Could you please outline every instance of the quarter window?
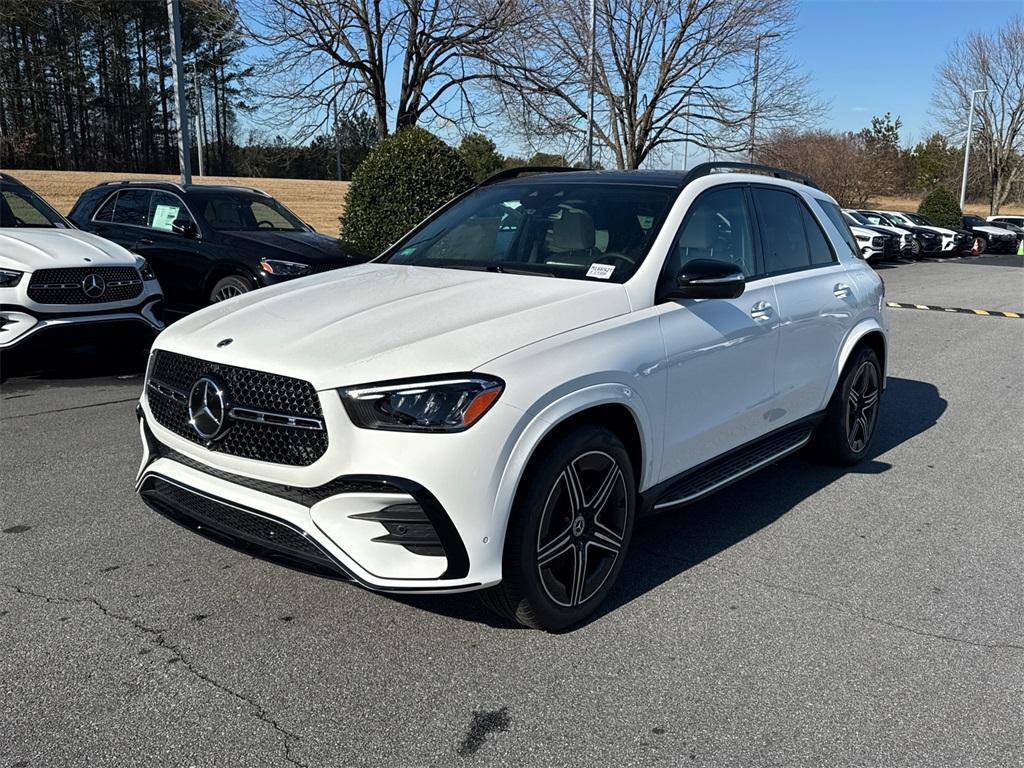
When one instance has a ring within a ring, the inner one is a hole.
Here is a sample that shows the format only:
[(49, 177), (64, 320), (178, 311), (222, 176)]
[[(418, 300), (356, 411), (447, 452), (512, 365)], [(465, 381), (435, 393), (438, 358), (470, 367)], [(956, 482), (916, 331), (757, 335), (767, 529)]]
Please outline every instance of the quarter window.
[(860, 252), (856, 242), (848, 225), (856, 220), (842, 212), (837, 205), (828, 201), (817, 198), (814, 199), (821, 210), (837, 229), (846, 244), (850, 247), (851, 253), (855, 256), (859, 256)]
[(672, 281), (687, 263), (694, 259), (713, 259), (732, 263), (741, 269), (747, 278), (754, 276), (756, 271), (751, 224), (743, 190), (738, 187), (723, 187), (706, 192), (698, 197), (690, 207), (666, 265), (663, 280)]
[(799, 204), (803, 214), (804, 226), (808, 241), (811, 261), (811, 266), (824, 266), (835, 262), (835, 256), (830, 244), (820, 225), (805, 205)]

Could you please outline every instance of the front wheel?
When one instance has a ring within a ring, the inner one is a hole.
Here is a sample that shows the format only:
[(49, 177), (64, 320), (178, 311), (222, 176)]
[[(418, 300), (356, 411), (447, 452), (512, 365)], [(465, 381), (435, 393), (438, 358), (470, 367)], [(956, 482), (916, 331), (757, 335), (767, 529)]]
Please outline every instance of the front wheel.
[(610, 429), (590, 424), (561, 437), (541, 451), (530, 464), (513, 507), (506, 536), (502, 583), (480, 594), (485, 605), (505, 617), (533, 628), (556, 631), (578, 623), (591, 614), (609, 593), (621, 569), (632, 533), (636, 504), (636, 484), (632, 464), (622, 442)]
[(815, 444), (822, 457), (830, 463), (841, 465), (852, 465), (861, 461), (867, 453), (876, 428), (881, 395), (882, 372), (880, 363), (874, 351), (864, 346), (854, 354), (848, 363), (827, 408), (824, 419), (817, 429), (815, 436)]
[(210, 303), (214, 303), (228, 299), (248, 292), (253, 289), (252, 283), (245, 277), (238, 275), (229, 275), (222, 278), (216, 282), (211, 291), (210, 297)]

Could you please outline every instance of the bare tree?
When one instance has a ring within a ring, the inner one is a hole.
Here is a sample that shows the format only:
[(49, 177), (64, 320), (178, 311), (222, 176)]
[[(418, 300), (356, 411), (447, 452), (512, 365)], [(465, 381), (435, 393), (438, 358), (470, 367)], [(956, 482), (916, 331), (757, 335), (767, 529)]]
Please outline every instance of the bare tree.
[(877, 191), (876, 179), (871, 160), (872, 154), (861, 134), (820, 131), (801, 132), (782, 130), (767, 138), (755, 155), (759, 162), (785, 167), (807, 175), (845, 207), (859, 207), (865, 205), (872, 193)]
[(1009, 197), (1014, 184), (1024, 178), (1024, 34), (1024, 16), (1017, 16), (991, 35), (972, 33), (951, 48), (946, 62), (939, 71), (932, 105), (948, 137), (964, 142), (971, 93), (975, 89), (987, 89), (987, 93), (977, 95), (974, 118), (975, 133), (972, 146), (972, 156), (976, 150), (985, 157), (990, 181), (990, 213), (996, 214)]
[(336, 109), (348, 114), (367, 109), (374, 117), (379, 138), (388, 134), (391, 129), (414, 125), (427, 118), (474, 120), (474, 100), (468, 96), (468, 87), (489, 75), (474, 65), (484, 54), (500, 44), (505, 33), (521, 18), (517, 0), (258, 0), (252, 5), (259, 22), (253, 26), (255, 36), (270, 50), (262, 70), (272, 79), (273, 89), (266, 95), (284, 110), (283, 115), (290, 124), (305, 126), (308, 135), (329, 121), (327, 105), (340, 102)]
[[(684, 141), (720, 152), (750, 150), (754, 49), (760, 43), (760, 61), (756, 120), (765, 135), (777, 127), (800, 125), (812, 107), (807, 91), (807, 80), (779, 52), (781, 40), (789, 33), (793, 12), (791, 0), (597, 0), (596, 126), (595, 141), (609, 151), (620, 168), (637, 168), (654, 151)], [(518, 28), (517, 40), (491, 52), (491, 65), (505, 109), (525, 136), (548, 138), (574, 137), (577, 149), (582, 144), (587, 122), (589, 1), (536, 0), (527, 23)]]

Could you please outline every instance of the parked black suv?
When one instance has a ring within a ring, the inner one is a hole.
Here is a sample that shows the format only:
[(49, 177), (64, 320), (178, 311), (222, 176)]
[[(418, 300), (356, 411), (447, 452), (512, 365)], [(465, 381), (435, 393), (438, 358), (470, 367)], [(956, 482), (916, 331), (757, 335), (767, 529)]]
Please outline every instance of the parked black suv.
[(206, 185), (181, 185), (167, 181), (105, 182), (82, 193), (69, 216), (81, 228), (111, 240), (144, 257), (153, 268), (164, 290), (167, 311), (183, 313), (254, 289), (304, 275), (343, 267), (366, 261), (334, 238), (319, 234), (271, 196), (255, 188)]
[(988, 221), (976, 215), (963, 215), (962, 220), (963, 227), (971, 231), (973, 236), (977, 239), (979, 253), (1016, 253), (1018, 240), (1016, 234), (1003, 226), (999, 223)]

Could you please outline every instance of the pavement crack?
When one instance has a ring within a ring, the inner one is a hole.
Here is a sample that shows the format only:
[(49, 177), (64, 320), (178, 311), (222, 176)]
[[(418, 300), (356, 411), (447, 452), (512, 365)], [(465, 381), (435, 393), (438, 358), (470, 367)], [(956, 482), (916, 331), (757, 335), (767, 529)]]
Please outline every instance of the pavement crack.
[(986, 642), (925, 630), (873, 615), (853, 607), (842, 601), (812, 591), (804, 590), (781, 583), (773, 582), (746, 575), (730, 569), (714, 565), (709, 565), (712, 569), (722, 571), (741, 579), (753, 582), (767, 588), (782, 591), (799, 596), (820, 601), (846, 614), (866, 621), (923, 637), (981, 648), (992, 649), (1017, 650), (1024, 651), (1024, 644)]
[(135, 617), (116, 612), (94, 597), (69, 598), (65, 597), (57, 597), (32, 591), (15, 584), (2, 584), (7, 588), (21, 595), (40, 599), (50, 604), (77, 605), (92, 605), (107, 617), (128, 625), (151, 640), (153, 644), (172, 653), (174, 658), (179, 659), (186, 670), (196, 678), (243, 703), (253, 710), (257, 719), (270, 727), (281, 736), (284, 750), (284, 757), (288, 762), (301, 768), (308, 768), (307, 764), (299, 760), (293, 753), (293, 743), (300, 740), (300, 736), (284, 727), (256, 700), (234, 689), (203, 671), (181, 648), (166, 637), (167, 628), (151, 627)]
[(136, 402), (140, 399), (136, 396), (129, 398), (79, 405), (69, 406), (62, 408), (41, 411), (4, 417), (4, 421), (26, 418), (35, 416), (52, 414), (117, 404)]

